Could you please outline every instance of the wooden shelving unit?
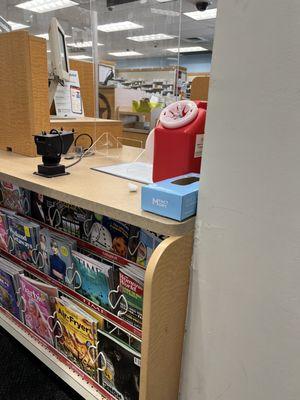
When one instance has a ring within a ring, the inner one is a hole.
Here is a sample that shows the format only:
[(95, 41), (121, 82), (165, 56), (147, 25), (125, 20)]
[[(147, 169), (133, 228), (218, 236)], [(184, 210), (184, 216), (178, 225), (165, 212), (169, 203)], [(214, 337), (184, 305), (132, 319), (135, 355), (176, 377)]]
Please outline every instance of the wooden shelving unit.
[[(113, 149), (108, 152), (110, 157), (96, 156), (87, 158), (70, 170), (71, 175), (52, 179), (47, 179), (34, 175), (39, 160), (1, 151), (0, 180), (12, 181), (20, 186), (43, 194), (125, 222), (169, 236), (154, 251), (147, 267), (145, 276), (141, 360), (140, 395), (139, 400), (176, 400), (178, 396), (179, 381), (189, 282), (189, 273), (192, 251), (194, 218), (180, 223), (141, 211), (141, 184), (137, 184), (138, 192), (129, 194), (128, 181), (91, 170), (92, 167), (120, 162), (127, 162), (136, 158), (139, 152), (136, 148), (123, 146), (123, 149)], [(55, 352), (45, 348), (44, 344), (16, 320), (0, 308), (0, 324), (35, 355), (86, 399), (99, 400), (110, 400), (111, 396), (101, 392), (96, 384), (92, 384), (79, 372), (71, 368), (68, 361)]]

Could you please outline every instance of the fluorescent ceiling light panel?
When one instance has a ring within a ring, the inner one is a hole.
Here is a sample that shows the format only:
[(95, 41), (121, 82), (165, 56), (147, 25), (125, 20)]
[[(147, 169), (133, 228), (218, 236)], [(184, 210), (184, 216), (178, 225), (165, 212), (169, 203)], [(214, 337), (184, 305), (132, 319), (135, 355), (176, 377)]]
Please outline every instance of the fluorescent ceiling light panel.
[(188, 47), (174, 48), (170, 48), (166, 50), (175, 53), (182, 53), (195, 52), (208, 51), (208, 49), (198, 46), (191, 46), (193, 47)]
[(152, 8), (151, 9), (150, 8), (151, 12), (151, 13), (156, 14), (170, 16), (179, 16), (180, 14), (181, 13), (176, 11), (164, 9)]
[(12, 21), (8, 21), (8, 23), (11, 27), (13, 31), (16, 30), (28, 28), (31, 26), (27, 25), (24, 25), (24, 24)]
[(169, 2), (174, 0), (155, 0), (160, 3), (164, 3)]
[[(44, 33), (35, 35), (37, 37), (43, 38), (44, 39), (49, 40), (49, 34), (47, 33)], [(65, 35), (65, 38), (70, 38), (73, 36), (67, 35)]]
[[(67, 46), (75, 48), (85, 48), (92, 47), (93, 45), (92, 41), (82, 41), (84, 42), (79, 42), (67, 43)], [(102, 46), (105, 44), (99, 43), (98, 42), (98, 46)]]
[(83, 55), (69, 55), (69, 58), (72, 59), (79, 60), (83, 60), (92, 59), (92, 57), (91, 56)]
[(75, 2), (70, 0), (30, 0), (32, 1), (27, 1), (16, 5), (16, 7), (31, 11), (33, 12), (42, 13), (48, 12), (73, 6), (77, 5), (79, 4)]
[(98, 30), (104, 32), (110, 32), (123, 31), (127, 30), (138, 29), (143, 28), (143, 26), (132, 22), (130, 21), (123, 21), (121, 22), (111, 23), (98, 26)]
[(155, 34), (143, 35), (139, 36), (127, 37), (128, 40), (132, 40), (138, 42), (145, 42), (156, 41), (172, 39), (175, 37), (173, 36), (162, 33), (157, 33), (159, 34)]
[(107, 53), (113, 56), (120, 57), (135, 56), (139, 55), (143, 55), (144, 54), (134, 51), (122, 51), (118, 52), (113, 52)]
[(198, 21), (201, 20), (205, 20), (212, 19), (216, 18), (217, 14), (217, 8), (213, 8), (215, 9), (209, 9), (205, 11), (196, 11), (184, 13), (186, 16)]

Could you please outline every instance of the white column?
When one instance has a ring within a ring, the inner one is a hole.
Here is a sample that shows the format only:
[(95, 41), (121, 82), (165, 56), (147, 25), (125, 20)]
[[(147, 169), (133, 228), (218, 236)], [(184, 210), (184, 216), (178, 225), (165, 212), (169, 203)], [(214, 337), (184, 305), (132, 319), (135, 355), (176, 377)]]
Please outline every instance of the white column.
[(212, 77), (201, 184), (189, 311), (182, 377), (181, 400), (300, 400), (300, 0), (218, 0), (218, 14), (212, 69)]

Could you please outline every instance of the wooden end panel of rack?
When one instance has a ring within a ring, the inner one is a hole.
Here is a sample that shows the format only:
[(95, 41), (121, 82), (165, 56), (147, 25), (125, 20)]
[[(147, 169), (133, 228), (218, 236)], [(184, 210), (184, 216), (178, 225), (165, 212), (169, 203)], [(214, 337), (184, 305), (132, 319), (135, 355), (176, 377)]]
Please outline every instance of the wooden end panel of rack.
[(142, 361), (140, 387), (140, 400), (174, 400), (178, 398), (182, 352), (188, 296), (189, 280), (193, 240), (193, 234), (180, 237), (171, 237), (162, 242), (154, 252), (147, 267), (145, 280), (144, 297), (142, 347)]

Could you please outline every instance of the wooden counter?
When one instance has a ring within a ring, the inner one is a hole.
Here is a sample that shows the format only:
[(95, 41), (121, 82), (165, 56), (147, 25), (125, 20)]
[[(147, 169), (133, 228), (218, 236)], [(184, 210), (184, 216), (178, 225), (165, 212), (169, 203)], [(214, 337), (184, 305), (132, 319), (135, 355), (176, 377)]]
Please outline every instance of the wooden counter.
[[(123, 149), (112, 149), (108, 151), (109, 158), (97, 155), (86, 158), (70, 169), (71, 175), (49, 179), (32, 174), (41, 159), (22, 156), (0, 150), (0, 180), (7, 180), (23, 187), (116, 219), (127, 222), (152, 231), (170, 236), (161, 242), (151, 256), (145, 273), (144, 290), (141, 359), (140, 391), (139, 400), (178, 400), (182, 352), (188, 296), (189, 278), (193, 244), (193, 232), (194, 222), (193, 218), (181, 223), (141, 211), (141, 184), (137, 184), (138, 192), (130, 194), (127, 180), (91, 170), (91, 167), (135, 160), (140, 151), (136, 148), (123, 146)], [(97, 400), (103, 398), (112, 399), (103, 392), (103, 397), (71, 370), (67, 366), (66, 361), (62, 361), (57, 358), (58, 351), (53, 350), (47, 352), (38, 345), (38, 341), (31, 337), (12, 320), (7, 318), (0, 306), (0, 325), (10, 333), (86, 399)], [(72, 162), (64, 160), (65, 165)]]
[[(141, 209), (141, 184), (137, 183), (138, 192), (134, 193), (129, 192), (127, 180), (92, 170), (89, 168), (123, 162), (129, 162), (135, 160), (140, 153), (138, 148), (123, 146), (123, 149), (110, 149), (110, 158), (97, 155), (86, 158), (69, 170), (70, 175), (53, 178), (44, 178), (33, 174), (40, 162), (40, 158), (31, 158), (0, 150), (0, 179), (14, 182), (20, 186), (101, 214), (169, 236), (180, 236), (192, 231), (194, 226), (194, 217), (181, 223), (146, 212)], [(67, 165), (73, 161), (63, 160), (62, 162)]]
[[(103, 133), (108, 132), (115, 137), (119, 137), (123, 136), (123, 125), (121, 121), (117, 120), (100, 119), (96, 118), (88, 117), (76, 119), (51, 119), (50, 123), (51, 129), (58, 129), (63, 128), (64, 130), (68, 130), (75, 129), (76, 134), (87, 133), (95, 140)], [(89, 142), (87, 139), (87, 146)]]

